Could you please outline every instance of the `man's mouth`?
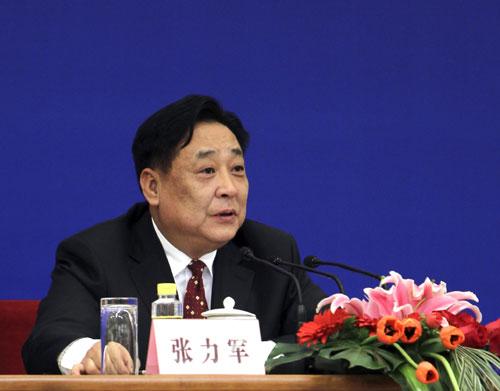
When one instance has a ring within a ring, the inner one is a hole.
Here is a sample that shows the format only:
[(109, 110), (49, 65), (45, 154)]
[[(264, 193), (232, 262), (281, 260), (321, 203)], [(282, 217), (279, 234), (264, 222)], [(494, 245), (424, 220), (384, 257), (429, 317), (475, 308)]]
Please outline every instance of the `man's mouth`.
[(229, 217), (236, 216), (236, 212), (235, 210), (231, 210), (227, 209), (229, 210), (224, 210), (219, 212), (215, 214), (215, 216), (220, 217)]

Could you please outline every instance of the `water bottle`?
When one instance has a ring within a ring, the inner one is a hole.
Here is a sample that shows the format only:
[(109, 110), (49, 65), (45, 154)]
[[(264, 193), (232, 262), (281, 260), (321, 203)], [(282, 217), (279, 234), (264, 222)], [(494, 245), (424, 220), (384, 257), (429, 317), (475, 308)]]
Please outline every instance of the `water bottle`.
[(157, 288), (158, 299), (152, 303), (152, 319), (181, 319), (183, 315), (182, 303), (176, 298), (176, 287), (175, 283), (158, 283)]

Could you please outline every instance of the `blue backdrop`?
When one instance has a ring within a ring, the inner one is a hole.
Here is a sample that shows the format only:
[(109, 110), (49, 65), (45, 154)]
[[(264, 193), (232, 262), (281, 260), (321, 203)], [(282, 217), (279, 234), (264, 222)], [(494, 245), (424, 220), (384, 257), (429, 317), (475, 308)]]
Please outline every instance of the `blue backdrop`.
[[(62, 239), (86, 227), (120, 214), (141, 198), (135, 182), (130, 147), (137, 126), (152, 112), (185, 94), (195, 92), (213, 95), (241, 116), (252, 137), (247, 159), (250, 182), (249, 216), (295, 234), (303, 255), (313, 254), (383, 273), (393, 269), (420, 282), (426, 276), (447, 282), (449, 290), (473, 290), (488, 321), (499, 316), (497, 298), (500, 246), (500, 6), (497, 1), (244, 1), (8, 1), (0, 2), (0, 90), (1, 256), (0, 298), (42, 298), (48, 289), (56, 245)], [(340, 273), (350, 295), (362, 296), (362, 287), (373, 284), (368, 278)], [(331, 294), (335, 289), (328, 282), (318, 281)]]

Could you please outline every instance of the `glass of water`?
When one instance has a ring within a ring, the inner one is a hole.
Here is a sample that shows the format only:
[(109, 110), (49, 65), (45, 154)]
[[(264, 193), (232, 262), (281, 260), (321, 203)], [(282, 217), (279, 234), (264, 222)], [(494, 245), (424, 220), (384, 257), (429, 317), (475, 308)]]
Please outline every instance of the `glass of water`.
[(106, 374), (106, 352), (108, 343), (113, 342), (121, 344), (129, 353), (133, 364), (133, 373), (138, 374), (139, 367), (138, 362), (138, 342), (137, 327), (138, 303), (137, 298), (129, 297), (110, 297), (108, 298), (101, 298), (100, 302), (101, 314), (101, 372)]

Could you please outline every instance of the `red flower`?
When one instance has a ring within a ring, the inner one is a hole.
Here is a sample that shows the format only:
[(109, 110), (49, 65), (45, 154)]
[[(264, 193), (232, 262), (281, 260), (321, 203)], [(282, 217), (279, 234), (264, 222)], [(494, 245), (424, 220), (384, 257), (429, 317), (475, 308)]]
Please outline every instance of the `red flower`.
[(452, 314), (448, 311), (441, 311), (444, 317), (446, 317), (449, 323), (453, 326), (457, 327), (461, 329), (465, 336), (465, 340), (463, 344), (465, 346), (476, 348), (481, 348), (485, 347), (488, 342), (488, 332), (485, 326), (479, 324), (473, 316), (468, 313), (464, 311), (456, 315)]
[(476, 321), (474, 317), (468, 313), (464, 311), (458, 314), (453, 314), (450, 312), (446, 310), (442, 311), (439, 311), (448, 321), (451, 325), (458, 327), (467, 325)]
[(307, 344), (308, 347), (312, 344), (316, 344), (320, 340), (325, 343), (329, 335), (324, 327), (320, 324), (313, 321), (303, 323), (297, 334), (298, 342), (300, 344)]
[(386, 344), (393, 344), (399, 340), (403, 333), (403, 325), (401, 321), (394, 316), (388, 315), (390, 316), (385, 316), (380, 319), (377, 324), (377, 336), (380, 341)]
[(421, 315), (417, 312), (413, 312), (406, 316), (406, 318), (411, 318), (419, 321), (421, 319)]
[(435, 367), (431, 363), (426, 361), (421, 361), (416, 370), (416, 376), (417, 380), (424, 384), (428, 384), (436, 382), (439, 380), (439, 374)]
[(471, 324), (467, 326), (459, 327), (463, 332), (465, 336), (465, 341), (463, 345), (466, 346), (476, 348), (482, 348), (486, 346), (488, 342), (488, 332), (485, 326), (481, 325), (476, 322), (475, 324)]
[(422, 327), (420, 321), (413, 318), (407, 318), (402, 321), (403, 328), (403, 332), (401, 336), (401, 341), (404, 343), (410, 344), (415, 342), (419, 339), (422, 334)]
[(499, 356), (500, 356), (500, 318), (495, 321), (491, 322), (485, 326), (487, 330), (489, 339), (489, 350), (493, 353)]
[(426, 315), (426, 316), (425, 320), (428, 327), (434, 329), (439, 328), (443, 319), (444, 318), (442, 314), (438, 312), (433, 312), (431, 313)]
[(367, 317), (363, 315), (364, 316), (358, 317), (356, 323), (356, 327), (360, 328), (362, 327), (366, 327), (369, 329), (371, 333), (375, 333), (376, 331), (377, 323), (379, 319), (371, 318)]
[(332, 315), (331, 311), (327, 311), (331, 314), (331, 322), (338, 326), (342, 326), (342, 325), (346, 319), (353, 317), (353, 315), (348, 313), (347, 311), (342, 308), (337, 308), (335, 312)]
[(331, 311), (327, 311), (315, 315), (313, 321), (304, 323), (297, 333), (298, 343), (308, 345), (320, 343), (325, 344), (328, 339), (328, 337), (340, 329), (344, 321), (348, 318), (353, 317), (344, 310), (338, 307), (334, 315)]
[(464, 334), (461, 329), (454, 326), (448, 326), (440, 329), (440, 338), (442, 343), (445, 348), (453, 350), (463, 343), (465, 339)]

